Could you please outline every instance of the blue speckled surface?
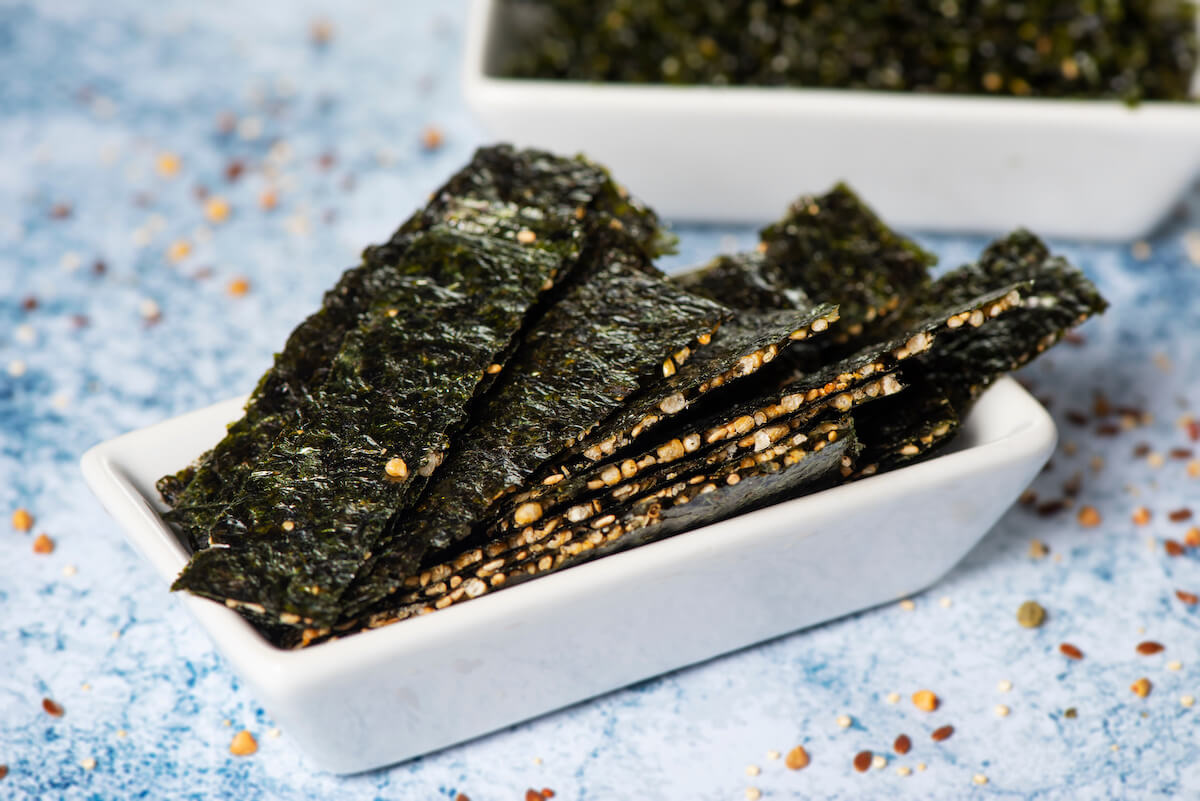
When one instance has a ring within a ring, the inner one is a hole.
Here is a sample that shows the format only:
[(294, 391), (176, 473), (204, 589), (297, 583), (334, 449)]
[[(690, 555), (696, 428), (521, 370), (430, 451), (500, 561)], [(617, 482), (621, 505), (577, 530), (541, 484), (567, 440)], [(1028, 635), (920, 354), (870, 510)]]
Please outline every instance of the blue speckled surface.
[[(239, 798), (302, 799), (523, 798), (526, 787), (551, 787), (563, 799), (740, 799), (753, 786), (767, 798), (1200, 798), (1197, 714), (1180, 697), (1200, 693), (1197, 614), (1173, 595), (1176, 589), (1200, 591), (1196, 556), (1166, 557), (1163, 539), (1183, 539), (1191, 522), (1171, 522), (1167, 512), (1200, 503), (1200, 480), (1171, 448), (1197, 448), (1180, 420), (1200, 402), (1200, 251), (1200, 193), (1135, 256), (1128, 247), (1061, 245), (1110, 295), (1115, 309), (1085, 329), (1086, 344), (1063, 347), (1024, 374), (1061, 424), (1062, 446), (1033, 487), (1043, 501), (1061, 496), (1065, 480), (1083, 474), (1076, 508), (1046, 517), (1015, 508), (945, 582), (915, 599), (915, 609), (883, 608), (704, 664), (392, 769), (346, 779), (314, 772), (233, 675), (87, 492), (76, 465), (82, 450), (102, 439), (247, 391), (285, 337), (365, 243), (381, 239), (485, 138), (462, 106), (456, 84), (463, 6), (456, 2), (359, 3), (145, 4), (58, 0), (45, 4), (0, 3), (0, 574), (0, 763), (9, 767), (0, 789), (4, 799)], [(754, 241), (750, 229), (683, 228), (679, 265)], [(1152, 421), (1105, 438), (1090, 413), (1094, 393), (1152, 414)], [(983, 239), (921, 237), (951, 265), (973, 256)], [(1039, 598), (1050, 614), (1038, 631), (1017, 627), (1014, 609), (1026, 598)], [(229, 221), (209, 223), (194, 190), (201, 185), (230, 202)], [(891, 755), (886, 769), (855, 774), (850, 758), (864, 748)], [(243, 727), (257, 735), (261, 750), (247, 759), (229, 755), (230, 737)], [(806, 745), (812, 766), (793, 773), (766, 755)], [(916, 711), (907, 696), (926, 686), (944, 700), (933, 715)], [(320, 16), (332, 21), (333, 37), (324, 48), (310, 42), (310, 24)], [(36, 516), (32, 533), (14, 532), (6, 519), (19, 506)], [(1079, 504), (1095, 505), (1104, 522), (1086, 530), (1074, 518)], [(443, 130), (446, 143), (432, 154), (419, 145), (427, 124)], [(45, 531), (58, 545), (51, 556), (32, 553), (31, 537)], [(1167, 645), (1163, 654), (1139, 657), (1133, 646), (1147, 638)], [(1083, 649), (1085, 660), (1070, 663), (1056, 649), (1065, 640)], [(191, 254), (173, 263), (165, 252), (178, 239), (191, 243)], [(934, 745), (928, 733), (945, 722), (956, 726), (952, 739)], [(888, 749), (901, 731), (916, 744), (905, 758)], [(164, 152), (182, 161), (174, 178), (157, 170)], [(1142, 503), (1154, 513), (1149, 526), (1135, 526), (1130, 513)], [(239, 275), (251, 282), (247, 295), (233, 298), (226, 287)], [(235, 184), (223, 176), (235, 157), (249, 168)], [(1154, 683), (1145, 700), (1128, 690), (1140, 675)], [(42, 712), (43, 696), (66, 707), (61, 719)], [(260, 210), (259, 194), (272, 187), (278, 208)], [(1043, 560), (1028, 555), (1034, 537), (1050, 546)], [(218, 133), (221, 112), (234, 114), (235, 131)], [(1067, 421), (1069, 409), (1090, 412), (1086, 426)]]

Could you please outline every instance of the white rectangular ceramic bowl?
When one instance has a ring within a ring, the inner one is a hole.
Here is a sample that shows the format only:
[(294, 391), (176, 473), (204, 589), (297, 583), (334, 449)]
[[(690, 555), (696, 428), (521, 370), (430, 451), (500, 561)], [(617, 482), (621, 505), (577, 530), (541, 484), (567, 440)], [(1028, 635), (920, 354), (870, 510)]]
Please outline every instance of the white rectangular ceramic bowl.
[(807, 191), (822, 191), (838, 180), (848, 180), (889, 222), (902, 229), (995, 233), (1026, 225), (1044, 236), (1126, 241), (1148, 233), (1200, 174), (1200, 104), (1150, 102), (1131, 109), (1119, 102), (923, 95), (813, 89), (632, 85), (505, 79), (494, 75), (504, 35), (494, 0), (474, 0), (468, 25), (463, 78), (465, 100), (496, 138), (560, 152), (582, 152), (611, 168), (615, 176), (633, 181), (636, 194), (670, 220), (762, 222), (777, 218), (792, 199)]
[[(1004, 512), (1047, 460), (1057, 435), (1047, 412), (1012, 379), (1003, 379), (984, 395), (967, 421), (953, 452), (917, 465), (794, 500), (551, 575), (432, 614), (300, 651), (281, 651), (268, 644), (236, 612), (191, 596), (179, 596), (266, 708), (319, 766), (342, 774), (366, 770), (426, 753), (658, 674), (910, 594), (933, 583), (959, 561)], [(187, 561), (187, 553), (163, 520), (154, 482), (207, 450), (241, 412), (243, 400), (237, 398), (110, 440), (87, 451), (81, 463), (86, 480), (133, 544), (169, 584)]]

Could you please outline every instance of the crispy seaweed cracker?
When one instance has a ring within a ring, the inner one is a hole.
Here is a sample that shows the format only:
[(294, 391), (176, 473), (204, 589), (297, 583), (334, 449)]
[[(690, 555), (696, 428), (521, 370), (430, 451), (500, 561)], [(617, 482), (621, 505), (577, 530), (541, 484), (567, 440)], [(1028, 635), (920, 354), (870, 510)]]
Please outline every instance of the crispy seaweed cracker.
[(961, 420), (947, 395), (928, 381), (918, 380), (916, 384), (900, 395), (855, 411), (854, 416), (857, 434), (864, 447), (853, 477), (861, 478), (923, 460), (937, 453), (942, 446), (950, 442), (959, 429)]
[(818, 424), (806, 432), (798, 432), (761, 453), (733, 458), (707, 472), (687, 477), (644, 494), (622, 510), (587, 517), (573, 524), (531, 526), (506, 539), (497, 540), (482, 548), (473, 548), (410, 577), (403, 588), (370, 611), (364, 618), (343, 622), (339, 634), (362, 627), (375, 628), (441, 608), (611, 553), (661, 539), (686, 530), (716, 522), (782, 499), (803, 495), (841, 479), (851, 469), (858, 447), (850, 417)]
[(546, 252), (502, 241), (436, 230), (421, 234), (408, 254), (449, 284), (436, 283), (428, 277), (400, 276), (396, 288), (373, 303), (368, 321), (347, 336), (329, 374), (301, 421), (283, 431), (246, 480), (239, 500), (223, 512), (213, 539), (235, 547), (210, 548), (195, 555), (174, 587), (219, 600), (260, 607), (280, 618), (332, 622), (337, 616), (339, 597), (380, 537), (389, 518), (413, 499), (412, 494), (442, 461), (451, 436), (465, 423), (469, 403), (498, 353), (505, 350), (560, 261)]
[(777, 264), (767, 258), (763, 252), (755, 252), (720, 255), (704, 266), (671, 277), (676, 284), (704, 297), (719, 301), (739, 311), (774, 311), (811, 308), (813, 304), (802, 288), (788, 282)]
[(469, 535), (495, 499), (522, 482), (537, 468), (580, 439), (658, 372), (664, 359), (684, 348), (698, 349), (732, 313), (726, 307), (674, 287), (648, 269), (644, 259), (626, 246), (626, 237), (614, 235), (596, 245), (589, 270), (535, 325), (491, 392), (475, 407), (473, 422), (461, 435), (457, 446), (416, 508), (397, 524), (375, 566), (354, 586), (355, 604), (372, 595), (372, 586), (384, 586), (409, 574), (429, 548), (442, 549)]
[(815, 303), (838, 303), (842, 319), (833, 340), (839, 342), (860, 338), (871, 324), (897, 315), (907, 300), (929, 285), (929, 270), (936, 258), (886, 226), (845, 184), (839, 184), (822, 196), (803, 196), (791, 205), (783, 218), (761, 231), (761, 245), (767, 261), (776, 267), (786, 285), (802, 288)]
[(632, 443), (663, 422), (685, 411), (698, 399), (718, 389), (742, 381), (773, 361), (794, 343), (825, 332), (838, 318), (837, 307), (822, 305), (810, 310), (774, 312), (736, 317), (722, 326), (712, 340), (695, 353), (686, 347), (664, 360), (660, 377), (631, 397), (625, 405), (552, 466), (542, 472), (541, 478), (553, 472), (576, 472), (604, 459)]
[(931, 289), (931, 302), (941, 302), (1012, 282), (1028, 283), (1021, 304), (1000, 319), (975, 331), (964, 325), (964, 333), (921, 360), (922, 375), (943, 389), (960, 414), (964, 414), (975, 400), (998, 376), (1022, 366), (1053, 345), (1070, 329), (1108, 306), (1098, 290), (1079, 270), (1060, 257), (1051, 255), (1045, 245), (1034, 235), (1022, 229), (988, 246), (978, 262), (945, 274)]
[(160, 492), (173, 509), (167, 518), (178, 525), (194, 549), (205, 548), (214, 514), (242, 484), (253, 464), (319, 383), (346, 333), (353, 328), (396, 264), (401, 264), (415, 234), (436, 225), (515, 240), (534, 247), (556, 250), (569, 270), (590, 230), (621, 227), (649, 254), (662, 251), (663, 241), (655, 214), (624, 194), (604, 169), (581, 158), (563, 159), (540, 151), (519, 151), (504, 145), (477, 150), (474, 159), (437, 192), (429, 204), (405, 223), (387, 244), (366, 248), (363, 263), (347, 271), (325, 296), (320, 310), (299, 325), (252, 394), (243, 418), (231, 425), (228, 435), (195, 466), (160, 480)]

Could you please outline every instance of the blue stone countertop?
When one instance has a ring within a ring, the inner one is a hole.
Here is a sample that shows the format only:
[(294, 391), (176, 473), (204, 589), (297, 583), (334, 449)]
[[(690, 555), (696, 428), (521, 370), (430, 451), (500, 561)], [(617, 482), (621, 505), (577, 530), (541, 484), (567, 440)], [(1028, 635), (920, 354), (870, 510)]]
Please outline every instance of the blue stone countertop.
[[(1061, 432), (1060, 448), (1033, 486), (1036, 502), (1015, 506), (953, 573), (925, 594), (680, 671), (403, 765), (349, 778), (314, 771), (100, 508), (83, 483), (77, 459), (93, 443), (247, 391), (285, 338), (365, 244), (382, 239), (486, 138), (463, 106), (457, 84), (465, 5), (459, 2), (146, 3), (58, 0), (0, 5), (0, 602), (0, 799), (455, 799), (523, 799), (528, 788), (552, 788), (561, 799), (926, 798), (1200, 798), (1198, 605), (1186, 593), (1200, 593), (1200, 532), (1187, 510), (1200, 506), (1200, 409), (1200, 191), (1147, 241), (1123, 246), (1053, 243), (1099, 283), (1114, 307), (1020, 376), (1051, 408)], [(752, 228), (678, 226), (681, 266), (755, 241)], [(983, 238), (920, 236), (950, 266), (974, 258)], [(1014, 613), (1029, 598), (1048, 610), (1043, 627), (1022, 629)], [(851, 758), (864, 748), (887, 755), (885, 766), (857, 774)], [(942, 706), (932, 714), (916, 710), (909, 696), (922, 687), (936, 691)], [(778, 756), (801, 743), (812, 757), (808, 768), (791, 772)], [(233, 757), (230, 742), (242, 728), (256, 736), (258, 753)], [(1150, 639), (1166, 646), (1162, 653), (1141, 656), (1135, 646)], [(8, 522), (19, 508), (33, 516), (29, 532)], [(904, 757), (890, 747), (902, 731), (915, 743)], [(1078, 662), (1059, 653), (1064, 641), (1083, 650)], [(929, 734), (952, 724), (954, 736), (935, 744)], [(1144, 676), (1153, 688), (1144, 699), (1130, 690)], [(42, 532), (53, 542), (52, 554), (34, 552)], [(45, 712), (43, 698), (62, 706), (60, 717)]]

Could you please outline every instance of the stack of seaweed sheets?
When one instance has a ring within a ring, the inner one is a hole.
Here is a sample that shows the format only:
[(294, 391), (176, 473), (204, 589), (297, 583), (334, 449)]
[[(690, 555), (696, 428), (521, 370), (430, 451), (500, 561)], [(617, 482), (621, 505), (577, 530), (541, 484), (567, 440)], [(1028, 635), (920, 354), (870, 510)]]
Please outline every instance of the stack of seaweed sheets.
[(292, 334), (226, 436), (194, 464), (159, 481), (167, 515), (194, 554), (174, 586), (235, 608), (279, 647), (302, 647), (444, 608), (584, 561), (928, 457), (950, 441), (973, 402), (997, 377), (1029, 361), (1106, 304), (1086, 277), (1023, 230), (992, 243), (976, 262), (931, 279), (932, 256), (888, 228), (845, 186), (796, 201), (750, 253), (721, 256), (697, 270), (669, 279), (652, 264), (672, 244), (654, 216), (593, 162), (503, 146), (484, 148), (385, 243), (368, 249)]

